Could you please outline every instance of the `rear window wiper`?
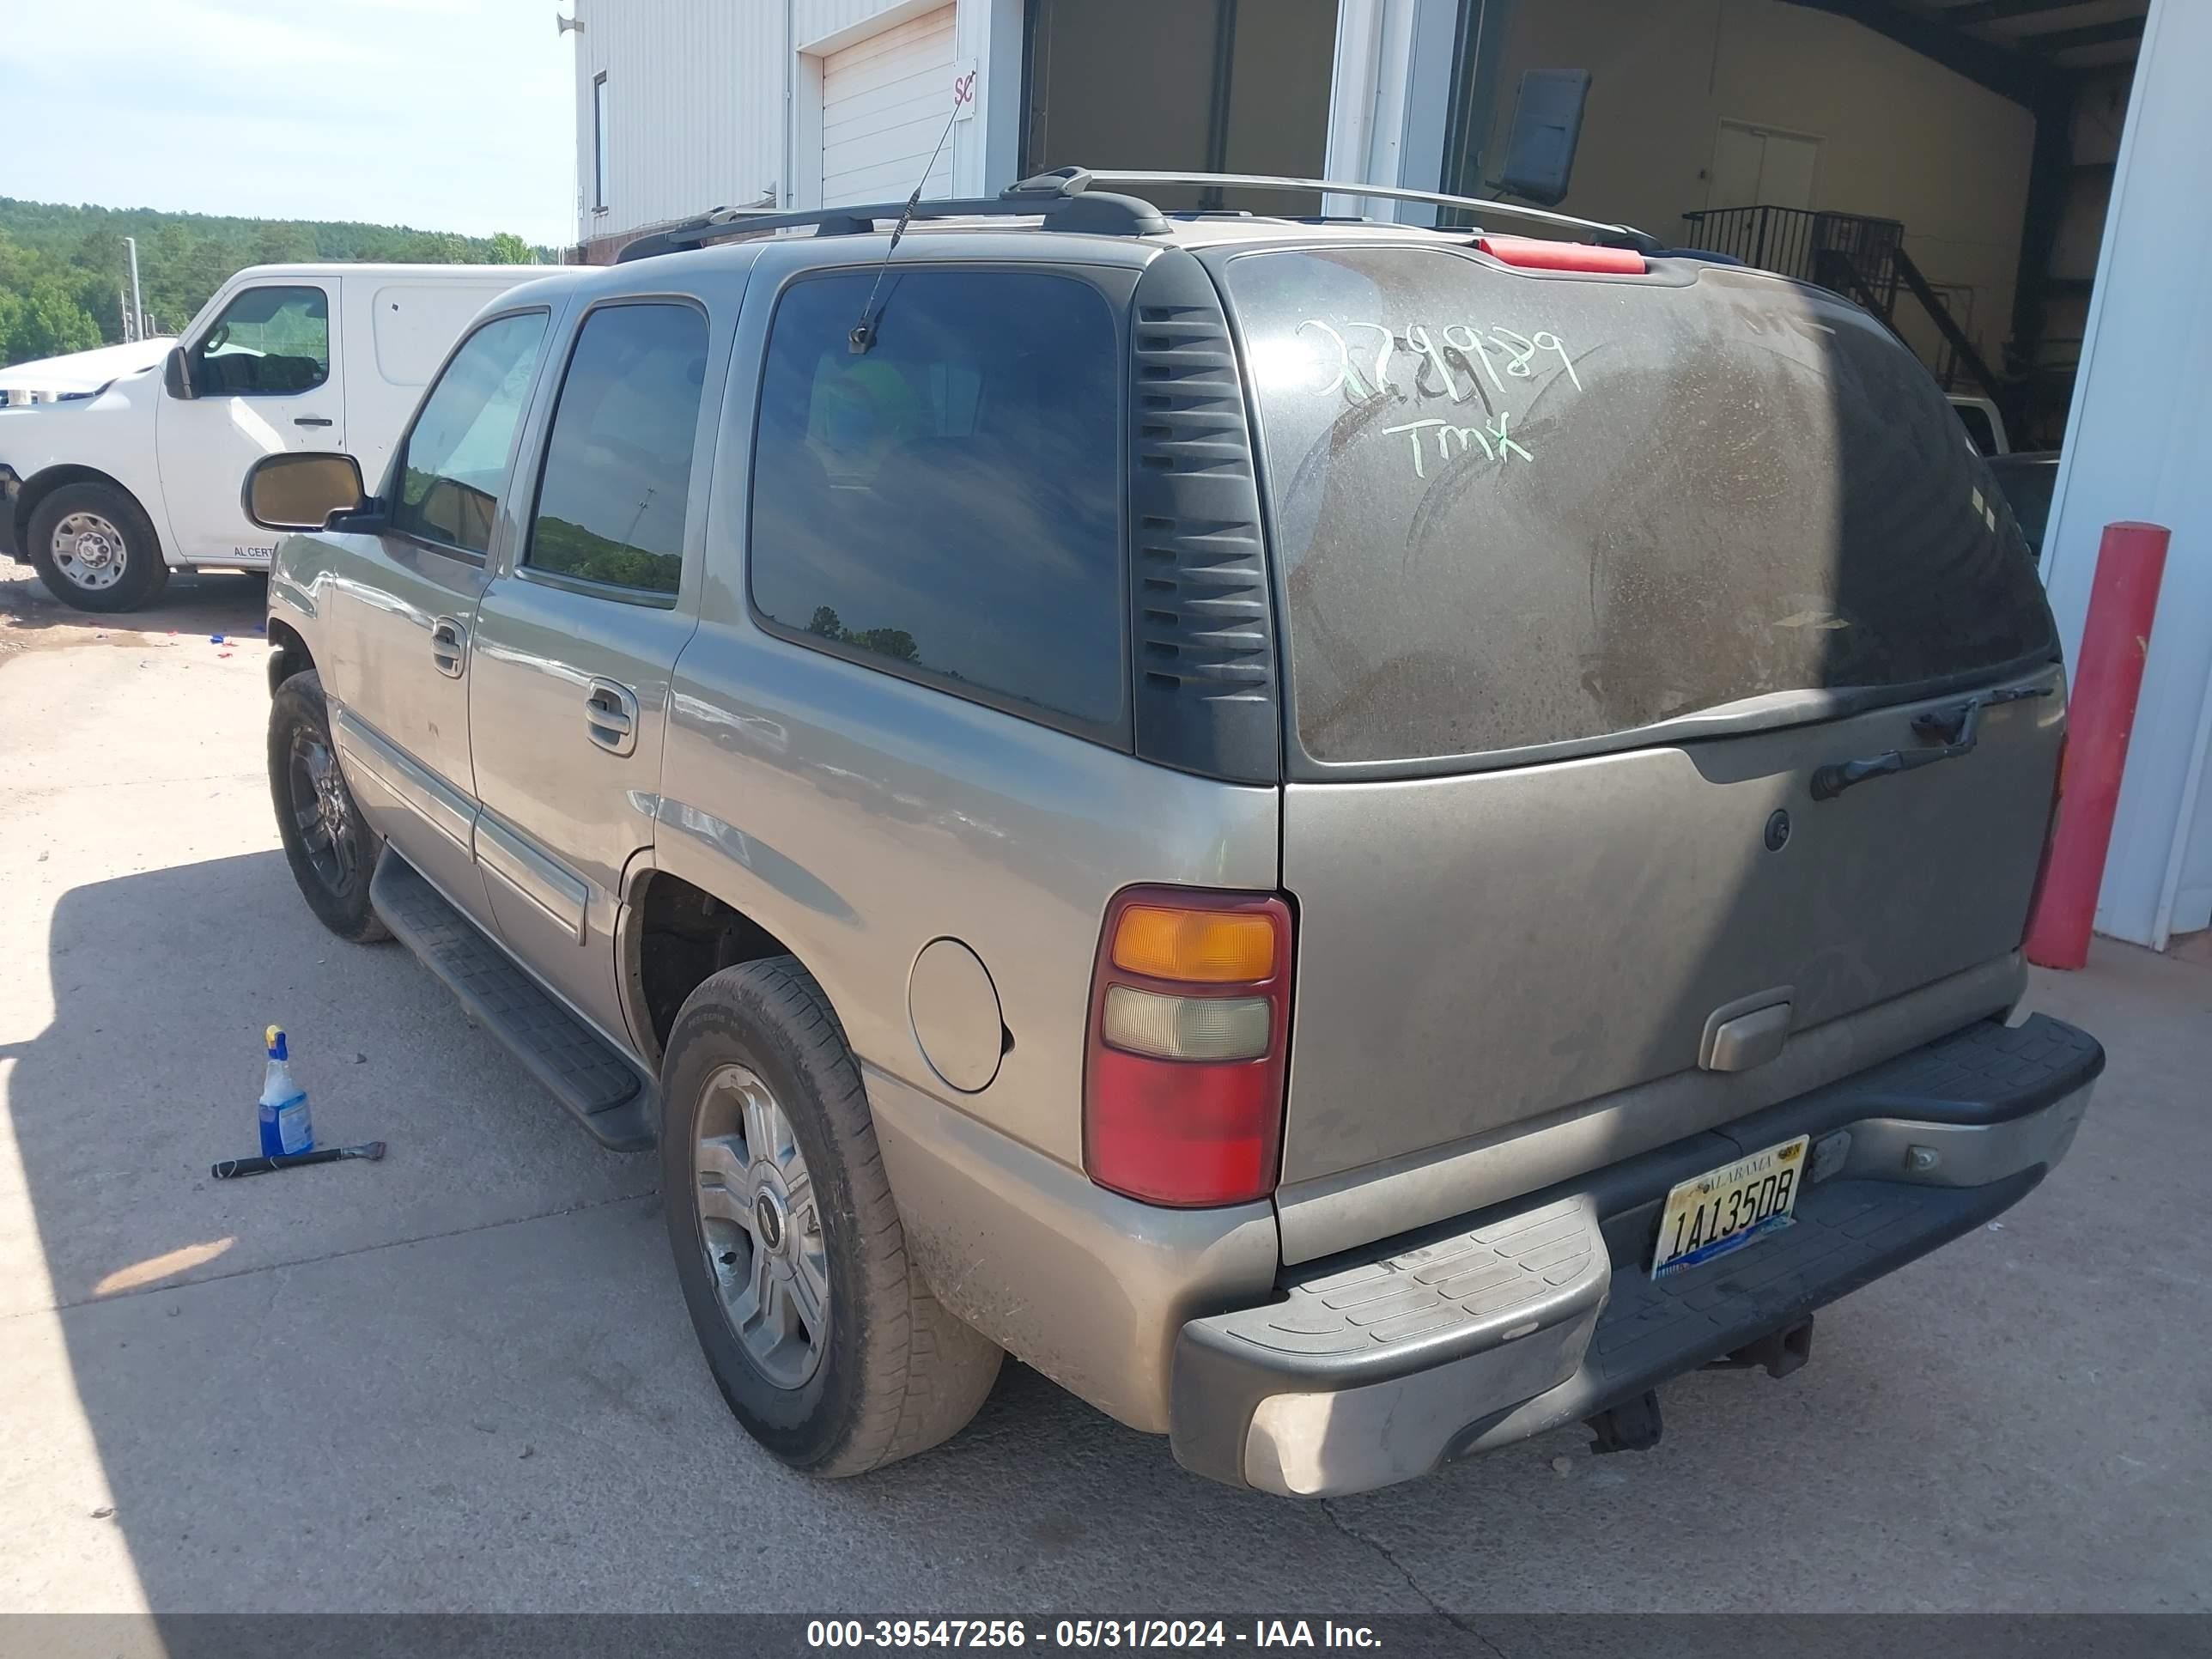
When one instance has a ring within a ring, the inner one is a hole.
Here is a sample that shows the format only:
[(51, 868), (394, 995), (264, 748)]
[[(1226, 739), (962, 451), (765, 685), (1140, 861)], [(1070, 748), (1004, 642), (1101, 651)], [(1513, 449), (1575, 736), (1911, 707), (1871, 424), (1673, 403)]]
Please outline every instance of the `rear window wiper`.
[(2047, 685), (2004, 688), (1981, 693), (1946, 708), (1925, 712), (1912, 718), (1913, 729), (1922, 735), (1942, 739), (1942, 746), (1908, 751), (1892, 750), (1875, 757), (1826, 764), (1814, 772), (1809, 790), (1814, 800), (1829, 800), (1870, 778), (1908, 771), (1970, 753), (1978, 743), (1979, 714), (1984, 708), (1998, 704), (2052, 695), (2053, 687)]

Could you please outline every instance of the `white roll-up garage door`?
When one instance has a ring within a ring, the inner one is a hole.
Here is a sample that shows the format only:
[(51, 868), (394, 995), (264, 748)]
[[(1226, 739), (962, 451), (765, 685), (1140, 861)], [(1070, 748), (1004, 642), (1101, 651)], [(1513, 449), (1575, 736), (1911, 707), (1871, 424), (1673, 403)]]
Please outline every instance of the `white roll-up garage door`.
[[(956, 6), (948, 4), (824, 57), (823, 63), (822, 141), (822, 203), (826, 206), (902, 199), (912, 191), (951, 113)], [(928, 173), (924, 198), (950, 194), (951, 145), (948, 140)]]

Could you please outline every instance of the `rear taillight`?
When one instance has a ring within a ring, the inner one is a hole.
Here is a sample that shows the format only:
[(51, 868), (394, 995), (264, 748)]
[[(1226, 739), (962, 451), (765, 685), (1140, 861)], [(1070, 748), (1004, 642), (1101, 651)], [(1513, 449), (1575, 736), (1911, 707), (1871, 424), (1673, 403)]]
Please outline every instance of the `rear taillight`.
[(1098, 1184), (1147, 1202), (1177, 1206), (1224, 1206), (1265, 1197), (1276, 1185), (1284, 1108), (1292, 938), (1291, 911), (1278, 896), (1162, 887), (1126, 889), (1109, 903), (1093, 975), (1085, 1067), (1085, 1159), (1087, 1173)]

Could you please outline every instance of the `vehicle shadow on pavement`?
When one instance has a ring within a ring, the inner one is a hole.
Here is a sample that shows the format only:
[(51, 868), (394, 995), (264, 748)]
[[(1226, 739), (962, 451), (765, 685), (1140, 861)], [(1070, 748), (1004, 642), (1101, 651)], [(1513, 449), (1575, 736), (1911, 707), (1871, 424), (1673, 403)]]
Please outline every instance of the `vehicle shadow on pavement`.
[[(1163, 1440), (1130, 1432), (1012, 1362), (975, 1423), (944, 1449), (858, 1481), (827, 1484), (784, 1470), (738, 1431), (700, 1358), (669, 1263), (651, 1155), (610, 1155), (589, 1143), (402, 950), (337, 942), (301, 906), (282, 855), (272, 849), (76, 886), (56, 901), (47, 951), (56, 1018), (37, 1037), (0, 1051), (37, 1237), (0, 1243), (0, 1318), (11, 1314), (24, 1398), (75, 1402), (81, 1425), (48, 1411), (20, 1430), (26, 1463), (62, 1484), (70, 1444), (90, 1438), (102, 1476), (40, 1522), (61, 1540), (119, 1528), (143, 1599), (155, 1612), (359, 1609), (948, 1608), (1224, 1607), (1269, 1612), (1315, 1602), (1419, 1612), (1426, 1604), (1383, 1556), (1323, 1509), (1230, 1491), (1180, 1471)], [(261, 1025), (284, 1022), (321, 1143), (386, 1139), (388, 1158), (218, 1182), (210, 1163), (254, 1151)], [(1477, 1527), (1483, 1487), (1452, 1475), (1411, 1491), (1420, 1509)], [(1564, 1490), (1533, 1452), (1516, 1461)]]
[[(23, 1423), (25, 1461), (59, 1479), (72, 1443), (88, 1437), (102, 1477), (40, 1522), (62, 1539), (119, 1528), (143, 1600), (155, 1610), (820, 1608), (828, 1586), (838, 1607), (1151, 1606), (1157, 1598), (1270, 1610), (1309, 1601), (1313, 1585), (1361, 1586), (1361, 1605), (1419, 1611), (1419, 1597), (1323, 1511), (1229, 1491), (1179, 1471), (1163, 1441), (1130, 1432), (1013, 1363), (975, 1425), (945, 1449), (858, 1482), (823, 1483), (788, 1472), (757, 1449), (729, 1416), (699, 1355), (669, 1263), (651, 1155), (615, 1156), (593, 1146), (399, 947), (343, 945), (308, 915), (273, 849), (78, 885), (56, 900), (47, 953), (56, 1017), (34, 1039), (4, 1048), (6, 1100), (37, 1235), (0, 1243), (0, 1314), (22, 1337), (10, 1362), (26, 1398), (74, 1402), (82, 1419)], [(284, 1023), (321, 1144), (386, 1139), (388, 1157), (219, 1182), (210, 1164), (255, 1151), (261, 1026)], [(1222, 1547), (1252, 1564), (1232, 1584), (1218, 1571)]]
[[(0, 1432), (23, 1492), (64, 1495), (25, 1523), (52, 1571), (52, 1605), (116, 1605), (113, 1575), (67, 1577), (118, 1528), (144, 1601), (155, 1610), (744, 1610), (945, 1613), (1490, 1609), (2125, 1604), (2191, 1549), (2181, 1465), (2137, 1476), (2138, 1522), (2073, 1499), (2111, 1459), (2063, 1385), (2081, 1364), (2124, 1349), (2128, 1315), (2075, 1304), (2071, 1329), (2028, 1343), (1989, 1273), (2033, 1247), (2031, 1230), (1963, 1242), (1943, 1267), (1914, 1270), (1824, 1316), (1815, 1364), (1779, 1385), (1745, 1373), (1688, 1378), (1668, 1390), (1668, 1439), (1647, 1455), (1592, 1459), (1571, 1430), (1369, 1497), (1301, 1504), (1225, 1489), (1180, 1471), (1164, 1441), (1128, 1431), (1015, 1364), (973, 1425), (941, 1449), (856, 1481), (825, 1484), (782, 1469), (730, 1419), (699, 1356), (669, 1264), (652, 1158), (592, 1146), (401, 949), (343, 945), (306, 914), (280, 854), (267, 850), (76, 886), (56, 902), (47, 962), (58, 1015), (39, 1036), (0, 1052), (37, 1237), (0, 1239), (0, 1298), (15, 1398), (46, 1402)], [(261, 1024), (285, 1022), (323, 1141), (388, 1140), (387, 1159), (212, 1182), (213, 1159), (252, 1152)], [(2128, 1395), (2128, 1446), (2182, 1431), (2187, 1402), (2140, 1387)], [(2059, 1286), (2089, 1224), (2067, 1202), (2037, 1271)], [(2100, 1595), (2048, 1576), (2058, 1549), (2106, 1579)], [(1683, 1495), (1731, 1494), (1686, 1525)], [(88, 1441), (100, 1480), (78, 1472)]]

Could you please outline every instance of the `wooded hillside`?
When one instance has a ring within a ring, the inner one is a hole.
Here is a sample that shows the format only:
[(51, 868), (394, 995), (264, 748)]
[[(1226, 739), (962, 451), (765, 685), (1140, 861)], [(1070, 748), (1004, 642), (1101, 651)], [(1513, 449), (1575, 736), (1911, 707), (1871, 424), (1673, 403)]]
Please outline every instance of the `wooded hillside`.
[(293, 261), (362, 261), (523, 264), (558, 262), (558, 250), (532, 246), (509, 233), (475, 237), (356, 222), (283, 221), (37, 203), (0, 197), (0, 366), (94, 347), (124, 338), (118, 295), (128, 293), (129, 268), (123, 238), (137, 237), (143, 297), (154, 332), (176, 332), (229, 275), (246, 265)]

